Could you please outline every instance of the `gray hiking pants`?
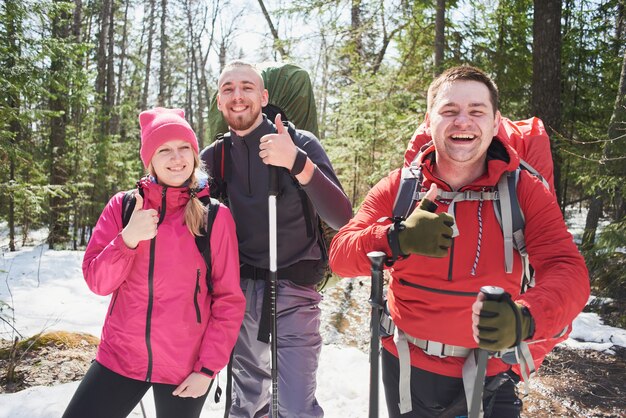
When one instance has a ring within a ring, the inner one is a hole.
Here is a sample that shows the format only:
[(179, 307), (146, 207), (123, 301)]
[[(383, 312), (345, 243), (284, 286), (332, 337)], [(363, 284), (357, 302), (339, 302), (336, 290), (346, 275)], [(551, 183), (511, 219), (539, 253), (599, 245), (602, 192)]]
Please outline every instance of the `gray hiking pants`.
[[(320, 310), (318, 306), (322, 296), (311, 286), (300, 286), (288, 280), (279, 280), (277, 287), (277, 322), (279, 418), (321, 418), (324, 414), (315, 397), (316, 385), (316, 375), (322, 340), (319, 330), (320, 326)], [(246, 311), (240, 333), (234, 349), (232, 370), (233, 384), (232, 405), (229, 416), (233, 418), (258, 418), (267, 416), (270, 409), (271, 396), (270, 391), (271, 385), (270, 344), (257, 340), (265, 283), (261, 280), (241, 279), (241, 286), (246, 298)]]

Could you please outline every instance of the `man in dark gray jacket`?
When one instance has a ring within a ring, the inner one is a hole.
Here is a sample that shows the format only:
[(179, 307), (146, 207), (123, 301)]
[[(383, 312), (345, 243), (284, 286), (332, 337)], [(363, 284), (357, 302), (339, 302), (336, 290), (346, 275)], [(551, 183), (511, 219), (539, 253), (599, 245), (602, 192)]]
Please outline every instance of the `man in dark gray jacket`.
[(352, 215), (352, 208), (318, 139), (309, 132), (297, 130), (292, 137), (277, 114), (275, 125), (262, 114), (262, 107), (268, 103), (268, 94), (258, 69), (240, 60), (226, 65), (219, 78), (217, 104), (230, 128), (230, 146), (217, 148), (214, 143), (204, 150), (201, 156), (212, 176), (222, 167), (212, 167), (227, 158), (231, 169), (224, 180), (237, 231), (241, 266), (241, 285), (247, 300), (246, 314), (233, 355), (233, 402), (230, 411), (230, 417), (254, 418), (267, 416), (270, 408), (270, 361), (268, 301), (266, 291), (269, 262), (269, 234), (268, 215), (269, 165), (279, 166), (279, 192), (277, 200), (278, 248), (277, 324), (279, 417), (322, 418), (323, 412), (315, 397), (317, 368), (322, 341), (319, 331), (320, 322), (319, 295), (315, 286), (323, 278), (327, 262), (327, 257), (318, 223), (318, 214), (331, 228), (338, 229), (349, 221)]

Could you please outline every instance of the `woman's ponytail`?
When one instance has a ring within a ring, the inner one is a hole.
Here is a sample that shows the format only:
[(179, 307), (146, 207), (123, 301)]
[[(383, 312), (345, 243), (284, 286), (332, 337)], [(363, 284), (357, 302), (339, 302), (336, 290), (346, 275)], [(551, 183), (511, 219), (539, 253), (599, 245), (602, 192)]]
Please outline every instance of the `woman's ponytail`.
[(194, 170), (190, 178), (189, 187), (191, 196), (185, 208), (185, 223), (190, 232), (195, 236), (200, 236), (205, 222), (207, 218), (207, 210), (205, 206), (195, 195), (195, 191), (199, 185), (198, 178), (196, 172), (197, 169), (200, 165), (200, 161), (198, 155), (194, 153)]

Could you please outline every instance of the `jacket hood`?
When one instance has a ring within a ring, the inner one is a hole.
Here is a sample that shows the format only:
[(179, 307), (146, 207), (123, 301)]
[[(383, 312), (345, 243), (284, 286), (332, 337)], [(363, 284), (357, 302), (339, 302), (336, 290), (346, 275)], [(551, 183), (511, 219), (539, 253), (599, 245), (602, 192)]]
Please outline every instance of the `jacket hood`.
[(149, 201), (148, 207), (160, 207), (165, 191), (166, 204), (168, 209), (185, 206), (189, 200), (192, 192), (199, 198), (209, 196), (209, 186), (206, 178), (199, 178), (200, 186), (192, 191), (188, 186), (176, 187), (166, 187), (157, 183), (155, 178), (151, 176), (145, 176), (137, 182), (137, 188), (142, 190), (144, 198), (144, 208)]

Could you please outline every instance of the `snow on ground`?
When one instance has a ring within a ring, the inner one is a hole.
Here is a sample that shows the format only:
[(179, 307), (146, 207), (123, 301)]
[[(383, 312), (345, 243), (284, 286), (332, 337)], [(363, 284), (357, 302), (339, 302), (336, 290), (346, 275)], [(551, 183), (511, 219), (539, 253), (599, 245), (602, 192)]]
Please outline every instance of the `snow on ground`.
[[(7, 252), (6, 223), (0, 223), (0, 301), (6, 302), (13, 310), (0, 306), (0, 315), (9, 321), (22, 336), (27, 337), (43, 330), (61, 330), (85, 332), (99, 336), (110, 298), (95, 295), (89, 291), (82, 277), (81, 267), (83, 251), (48, 251), (44, 244), (23, 248), (16, 252)], [(328, 417), (367, 417), (368, 403), (369, 373), (368, 355), (359, 349), (341, 344), (336, 332), (325, 326), (323, 332), (325, 344), (322, 350), (318, 380), (317, 396)], [(0, 418), (46, 418), (59, 417), (76, 389), (78, 382), (48, 387), (34, 387), (12, 394), (0, 394)], [(562, 344), (574, 348), (607, 351), (614, 345), (626, 346), (626, 330), (605, 326), (596, 314), (582, 312), (574, 323), (570, 338)], [(203, 410), (202, 418), (222, 417), (223, 413), (223, 403), (215, 404), (211, 393)], [(143, 402), (148, 416), (155, 416), (153, 402), (149, 391)], [(11, 339), (13, 330), (3, 322), (0, 326), (0, 338)], [(380, 418), (387, 418), (381, 383), (380, 398)], [(131, 416), (142, 417), (141, 410), (138, 406)], [(366, 325), (360, 332), (366, 334), (370, 331)], [(360, 282), (367, 283), (369, 279), (365, 278)], [(364, 296), (362, 304), (368, 304)]]
[[(110, 298), (102, 297), (90, 292), (83, 279), (81, 267), (83, 251), (48, 251), (46, 246), (25, 247), (16, 252), (8, 252), (0, 235), (0, 300), (12, 306), (14, 310), (2, 309), (0, 314), (11, 323), (23, 337), (28, 337), (41, 331), (60, 330), (85, 332), (99, 336)], [(328, 344), (323, 347), (318, 378), (317, 397), (327, 416), (334, 417), (359, 418), (367, 415), (369, 386), (369, 362), (367, 354), (357, 348)], [(13, 394), (0, 394), (0, 418), (59, 418), (77, 387), (77, 382), (48, 387), (33, 387)], [(224, 400), (216, 405), (211, 392), (203, 410), (202, 418), (223, 417)], [(156, 416), (150, 390), (143, 401), (148, 416)], [(14, 331), (3, 321), (0, 325), (0, 338), (11, 339)], [(380, 408), (380, 418), (387, 418), (381, 383)], [(143, 417), (138, 406), (132, 413), (131, 417)], [(225, 391), (225, 381), (221, 387)]]
[[(322, 351), (320, 369), (318, 373), (318, 382), (324, 382), (318, 385), (317, 396), (319, 402), (328, 417), (361, 418), (368, 415), (369, 368), (367, 355), (356, 348), (348, 348), (325, 344)], [(16, 393), (0, 395), (0, 418), (57, 418), (61, 416), (80, 382), (75, 382), (49, 387), (37, 386)], [(200, 418), (218, 418), (223, 416), (224, 400), (217, 404), (213, 400), (213, 393), (210, 392)], [(148, 418), (156, 416), (152, 394), (150, 390), (144, 397), (143, 402)], [(388, 418), (381, 387), (380, 406), (380, 418)], [(131, 413), (130, 417), (143, 417), (140, 405)]]

